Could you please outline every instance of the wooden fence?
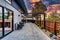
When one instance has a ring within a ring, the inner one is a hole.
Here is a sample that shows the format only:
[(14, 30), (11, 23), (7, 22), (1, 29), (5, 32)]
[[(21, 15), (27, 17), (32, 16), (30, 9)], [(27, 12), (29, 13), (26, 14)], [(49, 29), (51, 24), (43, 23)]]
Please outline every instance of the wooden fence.
[[(51, 32), (55, 32), (53, 33), (57, 34), (59, 33), (60, 25), (60, 21), (46, 21), (45, 26), (46, 24), (46, 30), (50, 31)], [(41, 20), (41, 25), (44, 25), (44, 21), (42, 21)], [(40, 22), (40, 21), (38, 22), (39, 24)]]

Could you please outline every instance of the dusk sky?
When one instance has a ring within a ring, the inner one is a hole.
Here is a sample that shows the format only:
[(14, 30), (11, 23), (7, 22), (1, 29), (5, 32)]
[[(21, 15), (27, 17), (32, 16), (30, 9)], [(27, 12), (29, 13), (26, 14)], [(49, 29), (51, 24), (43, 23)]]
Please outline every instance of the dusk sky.
[(56, 4), (60, 4), (60, 0), (41, 0), (45, 5)]
[[(60, 0), (41, 0), (43, 4), (45, 4), (47, 6), (51, 4), (60, 4)], [(28, 1), (30, 0), (25, 0), (27, 8), (30, 9), (31, 9), (31, 5), (30, 7), (31, 3)], [(32, 0), (35, 1), (37, 0)]]

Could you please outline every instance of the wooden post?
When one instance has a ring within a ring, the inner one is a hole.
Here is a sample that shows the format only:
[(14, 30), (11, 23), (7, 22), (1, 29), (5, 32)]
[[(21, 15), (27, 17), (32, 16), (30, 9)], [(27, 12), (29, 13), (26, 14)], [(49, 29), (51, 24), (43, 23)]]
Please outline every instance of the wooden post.
[(46, 29), (46, 23), (45, 16), (45, 12), (44, 14), (44, 29)]
[(55, 20), (54, 27), (54, 32), (57, 37), (56, 26), (56, 22)]
[(41, 25), (41, 13), (40, 15), (40, 27)]

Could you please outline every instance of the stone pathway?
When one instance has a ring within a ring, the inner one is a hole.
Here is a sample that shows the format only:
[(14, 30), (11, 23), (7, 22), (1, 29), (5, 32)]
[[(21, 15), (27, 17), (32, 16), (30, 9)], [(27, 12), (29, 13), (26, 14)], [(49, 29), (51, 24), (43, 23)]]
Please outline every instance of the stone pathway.
[(48, 36), (41, 31), (35, 24), (31, 23), (26, 23), (25, 25), (24, 23), (24, 27), (20, 30), (17, 30), (13, 32), (7, 36), (0, 40), (51, 40)]

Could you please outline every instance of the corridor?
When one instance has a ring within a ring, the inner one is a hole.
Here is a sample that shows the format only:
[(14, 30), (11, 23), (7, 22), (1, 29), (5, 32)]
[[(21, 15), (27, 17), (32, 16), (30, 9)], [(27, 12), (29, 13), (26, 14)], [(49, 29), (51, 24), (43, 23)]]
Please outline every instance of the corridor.
[(41, 31), (35, 24), (31, 23), (26, 23), (25, 25), (24, 23), (24, 27), (20, 30), (17, 30), (8, 35), (2, 39), (0, 40), (50, 40), (50, 38)]

